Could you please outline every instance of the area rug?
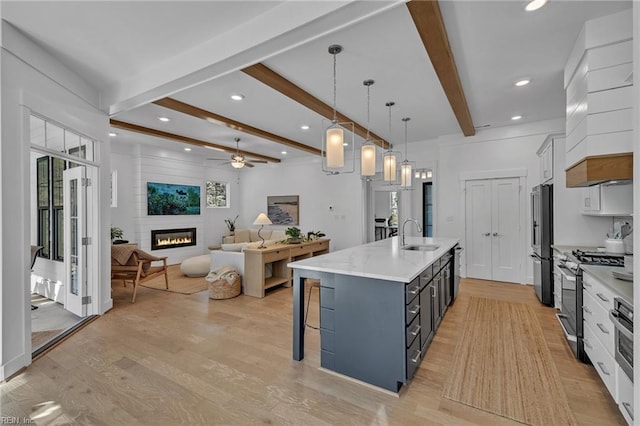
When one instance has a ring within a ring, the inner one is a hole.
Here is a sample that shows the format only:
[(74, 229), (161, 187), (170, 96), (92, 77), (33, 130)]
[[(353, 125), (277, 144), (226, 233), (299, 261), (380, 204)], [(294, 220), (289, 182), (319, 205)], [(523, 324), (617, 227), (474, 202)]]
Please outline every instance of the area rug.
[(443, 397), (526, 424), (535, 425), (573, 425), (577, 424), (569, 407), (564, 390), (558, 379), (558, 373), (544, 338), (543, 332), (532, 308), (526, 304), (506, 302), (492, 299), (472, 297), (461, 331), (460, 339), (457, 345), (450, 376), (443, 390)]
[(168, 268), (168, 274), (169, 288), (167, 291), (164, 276), (162, 275), (154, 278), (139, 285), (149, 288), (177, 293), (184, 294), (191, 294), (203, 291), (208, 290), (208, 283), (205, 279), (205, 277), (188, 277), (182, 274), (180, 270), (180, 265), (170, 265)]

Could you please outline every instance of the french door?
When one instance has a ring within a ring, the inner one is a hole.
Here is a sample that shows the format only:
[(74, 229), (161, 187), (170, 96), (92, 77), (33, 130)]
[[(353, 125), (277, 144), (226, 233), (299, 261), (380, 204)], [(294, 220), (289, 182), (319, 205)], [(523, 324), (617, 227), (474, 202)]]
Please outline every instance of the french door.
[(467, 264), (467, 276), (473, 278), (511, 282), (518, 282), (520, 269), (520, 183), (518, 178), (502, 178), (498, 179), (471, 180), (466, 182), (465, 190)]
[(86, 172), (85, 166), (76, 166), (65, 170), (63, 174), (64, 190), (64, 257), (66, 281), (65, 290), (65, 309), (80, 317), (85, 317), (87, 313), (87, 249), (86, 245), (87, 241)]

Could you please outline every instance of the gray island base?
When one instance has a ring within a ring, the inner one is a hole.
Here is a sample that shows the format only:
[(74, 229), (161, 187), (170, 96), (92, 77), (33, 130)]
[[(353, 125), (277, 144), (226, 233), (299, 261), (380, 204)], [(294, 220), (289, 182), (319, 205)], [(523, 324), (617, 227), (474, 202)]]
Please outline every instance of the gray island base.
[(455, 299), (459, 283), (458, 240), (449, 238), (433, 238), (407, 237), (407, 245), (430, 245), (438, 247), (431, 251), (407, 250), (400, 247), (398, 236), (288, 264), (294, 273), (293, 340), (293, 359), (299, 361), (304, 359), (304, 344), (305, 278), (320, 279), (320, 317), (321, 367), (396, 393), (411, 379), (421, 362), (447, 308)]

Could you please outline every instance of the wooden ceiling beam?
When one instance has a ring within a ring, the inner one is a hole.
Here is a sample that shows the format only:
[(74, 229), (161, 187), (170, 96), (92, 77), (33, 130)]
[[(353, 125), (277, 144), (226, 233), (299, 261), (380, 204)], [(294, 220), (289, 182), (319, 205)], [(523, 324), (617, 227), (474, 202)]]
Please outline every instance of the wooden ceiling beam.
[(301, 150), (316, 155), (322, 155), (322, 151), (318, 149), (280, 136), (266, 131), (232, 119), (168, 97), (166, 97), (153, 102), (154, 104), (204, 120), (222, 126), (265, 139), (296, 149)]
[[(306, 107), (319, 114), (329, 120), (333, 120), (333, 108), (312, 95), (274, 71), (262, 63), (258, 63), (241, 70), (246, 74), (252, 77)], [(367, 128), (337, 111), (337, 120), (340, 122), (350, 122), (354, 123), (354, 130), (356, 134), (365, 139), (367, 134)], [(383, 149), (390, 147), (388, 142), (373, 132), (369, 132), (369, 136), (371, 140)]]
[(413, 0), (406, 4), (440, 82), (462, 131), (465, 136), (475, 136), (475, 129), (450, 45), (438, 1), (434, 0)]
[(110, 119), (110, 125), (115, 128), (134, 132), (188, 144), (201, 147), (208, 147), (219, 151), (223, 151), (232, 154), (240, 153), (241, 155), (274, 163), (281, 163), (280, 159), (242, 150), (237, 150), (234, 148), (180, 135), (167, 132), (134, 124), (112, 119)]

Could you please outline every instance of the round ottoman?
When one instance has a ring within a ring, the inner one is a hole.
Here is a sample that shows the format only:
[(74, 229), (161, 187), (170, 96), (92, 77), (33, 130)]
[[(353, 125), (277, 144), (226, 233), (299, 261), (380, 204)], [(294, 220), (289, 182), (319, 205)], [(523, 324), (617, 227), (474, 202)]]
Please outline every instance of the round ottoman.
[(181, 272), (185, 275), (189, 277), (204, 277), (210, 272), (211, 258), (209, 254), (186, 259), (181, 263), (180, 268)]

